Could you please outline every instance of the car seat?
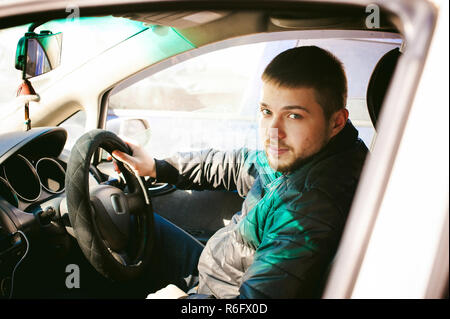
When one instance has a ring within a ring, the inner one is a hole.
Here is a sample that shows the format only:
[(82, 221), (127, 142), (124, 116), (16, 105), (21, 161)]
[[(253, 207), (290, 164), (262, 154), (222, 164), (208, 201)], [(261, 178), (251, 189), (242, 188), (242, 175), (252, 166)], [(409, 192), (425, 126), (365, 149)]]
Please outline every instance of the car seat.
[(400, 55), (401, 54), (399, 48), (395, 48), (384, 55), (377, 63), (372, 73), (367, 89), (366, 98), (368, 110), (372, 123), (375, 129), (382, 105), (390, 83)]
[[(368, 111), (373, 125), (376, 131), (376, 126), (386, 93), (389, 86), (399, 58), (401, 54), (399, 48), (395, 48), (383, 55), (376, 65), (372, 73), (368, 86), (366, 96)], [(324, 279), (319, 289), (323, 295), (327, 280), (336, 259), (335, 256), (323, 276)]]

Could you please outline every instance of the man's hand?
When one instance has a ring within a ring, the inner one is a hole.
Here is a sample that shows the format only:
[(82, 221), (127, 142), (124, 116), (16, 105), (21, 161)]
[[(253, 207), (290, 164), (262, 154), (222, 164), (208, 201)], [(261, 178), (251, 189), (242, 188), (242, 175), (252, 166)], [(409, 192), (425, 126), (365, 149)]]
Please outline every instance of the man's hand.
[[(145, 149), (138, 145), (128, 140), (123, 140), (129, 146), (132, 151), (132, 155), (129, 155), (120, 151), (116, 150), (112, 152), (112, 156), (116, 159), (127, 164), (141, 176), (148, 176), (156, 178), (156, 172), (155, 161), (153, 157), (145, 151)], [(117, 166), (115, 170), (118, 170)]]
[(149, 294), (146, 299), (177, 299), (188, 296), (185, 292), (176, 286), (172, 284), (170, 284), (164, 288), (161, 289), (154, 293)]

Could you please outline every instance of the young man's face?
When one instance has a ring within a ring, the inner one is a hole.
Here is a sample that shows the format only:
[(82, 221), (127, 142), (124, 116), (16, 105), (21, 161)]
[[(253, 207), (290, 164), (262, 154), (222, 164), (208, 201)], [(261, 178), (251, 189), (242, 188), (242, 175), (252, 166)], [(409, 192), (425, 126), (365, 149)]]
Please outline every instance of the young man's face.
[(317, 102), (315, 96), (315, 90), (311, 88), (287, 88), (268, 82), (263, 82), (263, 90), (262, 99), (260, 103), (260, 134), (270, 166), (277, 171), (282, 172), (288, 172), (295, 168), (298, 163), (316, 153), (324, 147), (328, 142), (332, 135), (329, 121), (326, 121), (322, 108)]

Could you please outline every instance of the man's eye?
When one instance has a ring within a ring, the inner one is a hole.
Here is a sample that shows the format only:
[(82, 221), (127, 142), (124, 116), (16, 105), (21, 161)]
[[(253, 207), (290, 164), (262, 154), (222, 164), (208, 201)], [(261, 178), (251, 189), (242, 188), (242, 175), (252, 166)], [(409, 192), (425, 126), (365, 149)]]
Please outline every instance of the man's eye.
[(270, 115), (271, 114), (270, 110), (266, 109), (261, 109), (261, 113), (264, 115)]
[(294, 119), (299, 119), (303, 118), (301, 115), (293, 113), (291, 113), (290, 115), (289, 113), (289, 118)]

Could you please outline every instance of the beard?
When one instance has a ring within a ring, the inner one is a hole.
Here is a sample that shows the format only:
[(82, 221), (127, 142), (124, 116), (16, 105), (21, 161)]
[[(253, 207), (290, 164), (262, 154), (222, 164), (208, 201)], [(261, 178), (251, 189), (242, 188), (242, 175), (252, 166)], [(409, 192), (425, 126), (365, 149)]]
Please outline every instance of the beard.
[(300, 155), (296, 155), (291, 147), (282, 143), (274, 144), (279, 148), (283, 149), (287, 149), (287, 151), (280, 155), (276, 156), (268, 151), (270, 145), (270, 141), (266, 141), (264, 151), (267, 158), (269, 164), (271, 168), (278, 172), (285, 173), (289, 173), (296, 170), (309, 160), (313, 156), (322, 150), (327, 144), (328, 140), (324, 140), (320, 143), (320, 147), (316, 151), (308, 152), (304, 152)]
[(299, 167), (301, 166), (305, 159), (302, 157), (295, 158), (290, 150), (284, 154), (286, 158), (284, 159), (280, 158), (274, 159), (272, 155), (268, 153), (267, 149), (266, 148), (265, 153), (269, 164), (271, 168), (278, 172), (285, 173), (287, 173), (293, 171)]

